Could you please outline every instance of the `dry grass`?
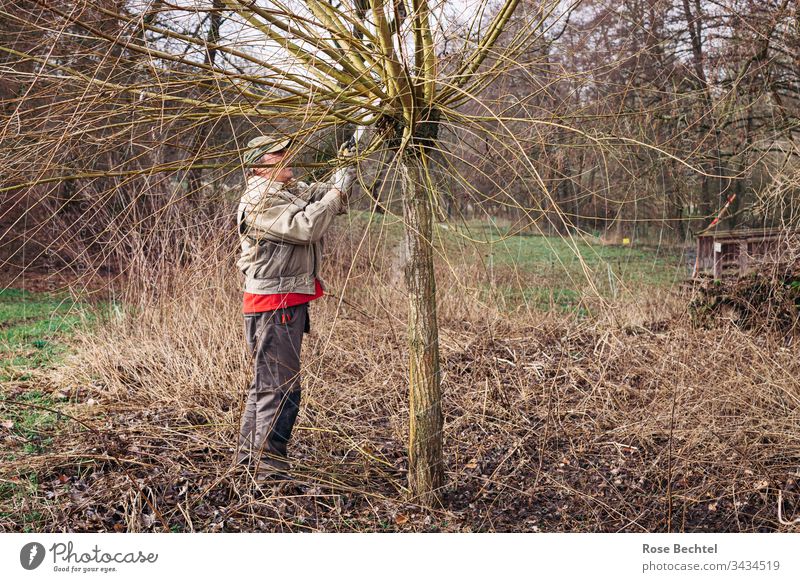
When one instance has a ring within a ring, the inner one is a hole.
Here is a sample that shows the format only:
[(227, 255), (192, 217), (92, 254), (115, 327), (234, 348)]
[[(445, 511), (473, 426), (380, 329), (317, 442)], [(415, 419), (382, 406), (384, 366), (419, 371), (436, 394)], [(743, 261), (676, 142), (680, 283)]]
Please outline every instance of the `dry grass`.
[(303, 407), (291, 449), (303, 487), (272, 491), (257, 487), (247, 473), (232, 466), (232, 449), (249, 374), (241, 325), (239, 280), (229, 258), (236, 242), (205, 236), (183, 248), (185, 261), (170, 270), (164, 261), (149, 275), (140, 262), (136, 281), (152, 281), (125, 298), (130, 308), (109, 316), (102, 326), (80, 337), (79, 353), (47, 378), (53, 388), (67, 393), (72, 404), (64, 410), (81, 420), (63, 423), (47, 453), (26, 456), (4, 470), (5, 475), (37, 474), (39, 488), (2, 518), (0, 529), (19, 530), (21, 511), (39, 511), (42, 530), (201, 531), (668, 531), (797, 531), (798, 525), (779, 524), (777, 498), (782, 491), (784, 520), (800, 509), (796, 480), (800, 477), (800, 364), (791, 341), (722, 324), (709, 329), (693, 329), (684, 310), (686, 300), (673, 293), (645, 294), (583, 319), (539, 311), (505, 314), (469, 295), (481, 276), (458, 261), (439, 265), (442, 368), (448, 489), (442, 509), (425, 511), (408, 496), (405, 480), (407, 408), (404, 296), (391, 283), (391, 258), (357, 233), (339, 232), (330, 242), (329, 284), (333, 293), (312, 306), (312, 333), (305, 339)]

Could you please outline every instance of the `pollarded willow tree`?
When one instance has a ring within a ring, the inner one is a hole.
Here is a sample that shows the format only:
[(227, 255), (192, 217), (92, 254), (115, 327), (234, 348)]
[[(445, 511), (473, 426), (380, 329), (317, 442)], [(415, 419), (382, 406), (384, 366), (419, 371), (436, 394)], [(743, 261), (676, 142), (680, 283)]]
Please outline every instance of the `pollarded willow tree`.
[(307, 102), (297, 98), (294, 106), (303, 110), (307, 124), (322, 125), (333, 115), (356, 125), (356, 139), (368, 125), (376, 128), (359, 152), (363, 156), (382, 148), (388, 148), (396, 160), (401, 186), (407, 252), (405, 278), (409, 299), (408, 341), (409, 351), (409, 485), (423, 503), (435, 503), (445, 478), (442, 456), (442, 419), (435, 280), (433, 266), (433, 207), (436, 197), (430, 158), (436, 148), (441, 116), (466, 98), (489, 74), (478, 73), (520, 0), (506, 0), (472, 47), (454, 67), (443, 67), (434, 32), (433, 3), (427, 0), (385, 0), (328, 2), (309, 0), (302, 6), (272, 2), (268, 7), (238, 0), (224, 2), (226, 9), (245, 18), (246, 22), (295, 59), (291, 66), (275, 67), (276, 87), (291, 94), (299, 83), (310, 93)]
[[(305, 126), (318, 127), (341, 121), (356, 125), (355, 137), (362, 158), (379, 149), (391, 151), (401, 185), (407, 257), (404, 275), (409, 297), (408, 343), (409, 349), (409, 484), (422, 503), (435, 503), (444, 482), (442, 451), (442, 419), (435, 282), (433, 264), (433, 208), (437, 194), (430, 169), (442, 117), (469, 97), (473, 90), (491, 78), (491, 71), (480, 70), (520, 0), (506, 0), (456, 64), (444, 65), (434, 29), (437, 21), (432, 12), (442, 7), (427, 0), (355, 0), (258, 3), (242, 0), (227, 0), (214, 5), (240, 18), (290, 58), (278, 64), (266, 64), (272, 90), (280, 94), (281, 107), (296, 114), (301, 112)], [(369, 139), (359, 139), (370, 126)], [(216, 43), (206, 43), (210, 50), (219, 48)]]
[[(243, 0), (109, 2), (102, 0), (70, 3), (18, 0), (1, 10), (11, 27), (0, 43), (4, 67), (31, 85), (19, 85), (19, 97), (4, 97), (4, 137), (27, 145), (24, 154), (8, 153), (2, 166), (10, 173), (5, 192), (87, 180), (90, 188), (100, 179), (111, 180), (105, 202), (113, 208), (119, 185), (138, 176), (146, 180), (163, 173), (182, 174), (191, 187), (202, 183), (202, 172), (215, 167), (232, 167), (242, 151), (215, 148), (210, 137), (223, 126), (237, 145), (247, 141), (248, 123), (277, 127), (302, 142), (315, 132), (346, 128), (353, 133), (360, 160), (380, 151), (400, 188), (405, 228), (405, 278), (409, 300), (409, 483), (421, 503), (436, 504), (444, 481), (441, 402), (433, 238), (434, 210), (439, 201), (433, 169), (433, 155), (442, 151), (442, 127), (463, 127), (472, 136), (487, 118), (506, 129), (509, 151), (516, 151), (527, 173), (546, 190), (509, 123), (519, 125), (520, 119), (504, 120), (480, 101), (497, 77), (521, 66), (514, 58), (538, 43), (559, 19), (557, 0), (525, 5), (524, 15), (509, 26), (521, 0), (435, 3), (430, 0)], [(516, 95), (516, 104), (524, 109), (529, 96)], [(380, 194), (361, 182), (368, 194), (377, 199)], [(110, 144), (129, 143), (123, 154)], [(74, 191), (59, 192), (69, 203)]]

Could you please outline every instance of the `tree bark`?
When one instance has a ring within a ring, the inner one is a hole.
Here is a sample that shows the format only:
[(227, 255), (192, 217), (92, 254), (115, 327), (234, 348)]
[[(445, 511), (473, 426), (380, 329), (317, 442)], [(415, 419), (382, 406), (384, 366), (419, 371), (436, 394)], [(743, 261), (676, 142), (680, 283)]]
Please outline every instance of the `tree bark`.
[[(216, 46), (220, 39), (220, 31), (223, 19), (222, 12), (225, 6), (222, 0), (214, 0), (212, 5), (213, 11), (210, 16), (210, 24), (206, 39), (205, 47), (206, 51), (204, 59), (204, 64), (214, 66), (217, 52)], [(195, 160), (199, 158), (201, 150), (204, 147), (207, 140), (210, 128), (208, 123), (203, 123), (198, 130), (194, 137), (190, 150)], [(198, 194), (202, 184), (202, 178), (203, 172), (202, 168), (192, 168), (188, 174), (189, 191), (194, 197)]]
[(443, 419), (441, 405), (440, 374), (436, 304), (436, 291), (433, 264), (432, 239), (432, 207), (429, 188), (425, 186), (422, 158), (425, 148), (418, 155), (408, 154), (401, 168), (403, 183), (403, 203), (407, 257), (405, 277), (409, 297), (408, 344), (409, 350), (409, 486), (421, 504), (432, 506), (439, 504), (444, 478), (442, 451)]
[[(707, 174), (719, 175), (721, 171), (721, 162), (719, 158), (720, 131), (714, 118), (714, 104), (710, 84), (705, 73), (705, 51), (703, 43), (703, 17), (702, 6), (699, 0), (695, 0), (695, 13), (693, 14), (688, 0), (683, 0), (683, 9), (686, 22), (688, 28), (693, 59), (692, 64), (696, 75), (704, 110), (699, 126), (701, 130), (700, 139), (705, 142), (713, 131), (714, 140), (711, 145), (717, 148), (717, 155), (713, 158), (713, 152), (709, 150), (707, 161), (702, 162), (704, 173), (701, 180), (701, 191), (700, 208), (704, 219), (710, 220), (720, 201), (720, 194), (722, 190), (722, 184), (719, 178), (710, 178)], [(715, 181), (717, 188), (712, 188), (711, 179)]]

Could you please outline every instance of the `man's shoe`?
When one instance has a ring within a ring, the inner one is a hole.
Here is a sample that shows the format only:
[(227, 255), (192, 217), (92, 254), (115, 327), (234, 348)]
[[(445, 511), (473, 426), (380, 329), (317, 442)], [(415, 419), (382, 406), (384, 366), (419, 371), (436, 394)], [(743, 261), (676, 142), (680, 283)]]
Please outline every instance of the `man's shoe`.
[(277, 484), (291, 481), (291, 476), (287, 473), (279, 471), (258, 471), (253, 479), (260, 484)]
[(273, 458), (266, 460), (263, 459), (256, 464), (256, 470), (255, 479), (260, 482), (266, 482), (285, 481), (290, 479), (289, 472), (290, 466), (288, 461), (281, 458)]

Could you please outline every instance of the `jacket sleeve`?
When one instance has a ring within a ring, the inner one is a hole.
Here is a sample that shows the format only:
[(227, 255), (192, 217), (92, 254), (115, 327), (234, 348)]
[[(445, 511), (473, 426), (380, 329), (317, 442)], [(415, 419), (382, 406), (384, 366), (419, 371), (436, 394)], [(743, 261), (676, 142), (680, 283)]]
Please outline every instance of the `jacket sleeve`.
[(294, 244), (306, 244), (318, 242), (330, 226), (333, 218), (341, 209), (342, 201), (338, 191), (329, 189), (317, 201), (306, 202), (300, 198), (289, 195), (285, 197), (278, 195), (272, 196), (266, 204), (259, 204), (254, 207), (245, 208), (243, 219), (249, 235), (256, 239), (263, 238), (278, 242)]
[(315, 182), (307, 185), (308, 200), (311, 202), (315, 202), (320, 200), (334, 187), (331, 183), (325, 182)]
[[(309, 194), (308, 199), (312, 202), (319, 200), (328, 192), (336, 187), (334, 185), (328, 182), (317, 182), (307, 185), (306, 192)], [(341, 202), (339, 209), (334, 213), (337, 215), (346, 214), (348, 210), (347, 204)]]

